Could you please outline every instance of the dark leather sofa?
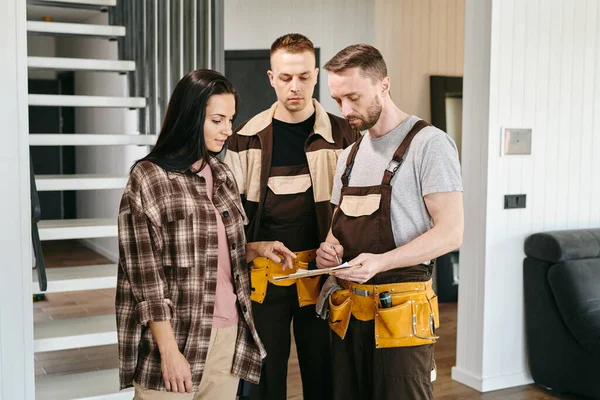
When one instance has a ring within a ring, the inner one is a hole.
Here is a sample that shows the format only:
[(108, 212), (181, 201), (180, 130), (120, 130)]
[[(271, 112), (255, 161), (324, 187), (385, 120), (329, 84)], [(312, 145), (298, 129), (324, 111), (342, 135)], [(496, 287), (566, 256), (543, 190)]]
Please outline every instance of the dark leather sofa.
[(524, 277), (525, 321), (528, 357), (531, 372), (535, 382), (560, 393), (569, 393), (600, 400), (600, 229), (577, 230), (537, 233), (527, 238), (525, 244)]

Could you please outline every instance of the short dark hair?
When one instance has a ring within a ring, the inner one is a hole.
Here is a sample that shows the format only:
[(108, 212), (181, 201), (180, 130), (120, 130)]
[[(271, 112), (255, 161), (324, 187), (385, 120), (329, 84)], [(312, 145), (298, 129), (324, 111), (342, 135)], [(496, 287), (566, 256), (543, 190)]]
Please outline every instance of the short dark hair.
[(337, 73), (352, 68), (359, 68), (362, 74), (370, 78), (374, 81), (384, 79), (387, 75), (387, 66), (380, 51), (371, 45), (363, 44), (357, 44), (348, 46), (339, 52), (325, 64), (323, 68), (330, 72)]
[(207, 103), (212, 95), (231, 94), (235, 97), (236, 112), (239, 101), (239, 97), (231, 82), (217, 71), (206, 69), (198, 69), (190, 72), (181, 79), (173, 90), (156, 144), (149, 154), (135, 163), (132, 168), (140, 161), (150, 161), (168, 171), (185, 171), (193, 164), (201, 159), (203, 164), (208, 161), (208, 156), (215, 156), (206, 149), (204, 137), (204, 127)]
[(274, 41), (271, 47), (270, 53), (271, 57), (275, 52), (279, 50), (283, 50), (287, 52), (295, 54), (305, 52), (309, 52), (315, 56), (314, 44), (305, 36), (301, 34), (295, 33), (291, 33), (280, 37)]

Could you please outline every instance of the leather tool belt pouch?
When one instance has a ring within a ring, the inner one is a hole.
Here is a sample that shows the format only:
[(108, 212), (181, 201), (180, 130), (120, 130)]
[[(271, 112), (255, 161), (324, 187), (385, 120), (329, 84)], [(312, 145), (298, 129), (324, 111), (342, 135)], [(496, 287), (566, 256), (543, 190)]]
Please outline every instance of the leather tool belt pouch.
[(266, 296), (269, 283), (279, 286), (290, 286), (295, 283), (297, 288), (299, 307), (316, 304), (317, 302), (321, 287), (320, 276), (310, 277), (299, 279), (294, 279), (273, 281), (273, 276), (285, 275), (289, 275), (294, 273), (301, 269), (308, 270), (308, 264), (316, 258), (316, 250), (309, 250), (295, 253), (297, 257), (294, 261), (294, 268), (283, 270), (282, 263), (278, 263), (263, 257), (256, 258), (253, 262), (253, 266), (251, 270), (251, 300), (262, 304)]
[[(346, 289), (333, 292), (329, 299), (330, 305), (329, 324), (332, 330), (343, 339), (346, 334), (351, 316), (362, 321), (367, 321), (375, 319), (375, 342), (377, 348), (417, 346), (436, 342), (438, 338), (434, 331), (439, 327), (439, 320), (438, 299), (432, 288), (432, 281), (422, 282), (408, 282), (392, 284), (372, 285), (360, 285), (338, 279), (339, 284)], [(379, 293), (389, 291), (392, 297), (392, 308), (381, 308), (379, 301)]]
[(353, 302), (348, 289), (341, 290), (338, 290), (332, 293), (329, 298), (329, 327), (343, 340), (347, 332), (352, 313), (351, 311)]

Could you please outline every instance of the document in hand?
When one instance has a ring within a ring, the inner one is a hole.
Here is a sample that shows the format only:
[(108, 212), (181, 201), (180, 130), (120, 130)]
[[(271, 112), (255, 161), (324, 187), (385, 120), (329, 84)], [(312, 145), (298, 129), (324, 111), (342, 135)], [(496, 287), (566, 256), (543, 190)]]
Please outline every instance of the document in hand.
[(341, 265), (329, 268), (320, 269), (312, 270), (299, 270), (293, 274), (285, 275), (273, 276), (273, 281), (279, 281), (291, 279), (296, 279), (316, 276), (333, 272), (341, 270), (358, 267), (361, 265), (351, 265), (346, 262)]

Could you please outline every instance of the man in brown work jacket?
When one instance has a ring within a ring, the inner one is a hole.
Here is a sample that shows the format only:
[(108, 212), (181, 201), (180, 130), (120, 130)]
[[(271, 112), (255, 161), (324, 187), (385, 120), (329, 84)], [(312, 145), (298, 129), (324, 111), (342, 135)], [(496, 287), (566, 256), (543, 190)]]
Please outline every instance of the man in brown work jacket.
[(305, 399), (331, 399), (331, 386), (330, 336), (327, 323), (316, 316), (315, 307), (321, 286), (320, 277), (296, 280), (272, 281), (273, 275), (290, 274), (299, 269), (315, 268), (316, 249), (327, 236), (332, 216), (331, 193), (338, 154), (357, 139), (358, 133), (343, 119), (330, 114), (312, 97), (317, 80), (318, 71), (313, 43), (301, 34), (288, 34), (276, 40), (271, 47), (271, 69), (268, 74), (277, 96), (277, 102), (237, 128), (229, 143), (225, 161), (234, 173), (249, 220), (246, 230), (248, 242), (267, 240), (281, 241), (298, 256), (293, 262), (278, 263), (257, 259), (251, 271), (253, 310), (257, 329), (267, 351), (260, 384), (251, 391), (250, 399), (272, 399), (281, 400), (286, 398), (287, 367), (291, 344), (290, 325), (294, 319), (294, 331)]

